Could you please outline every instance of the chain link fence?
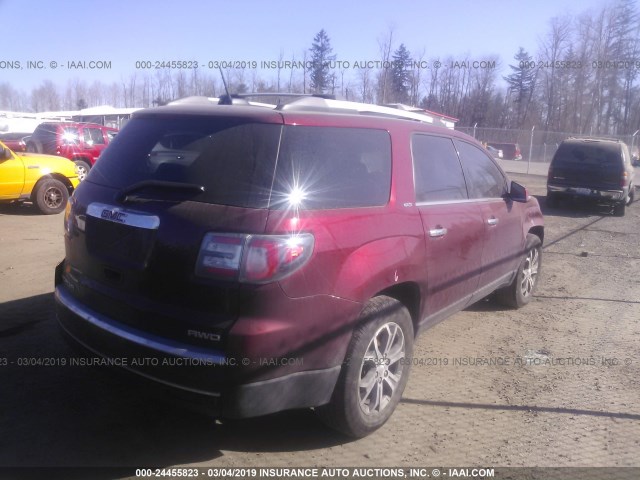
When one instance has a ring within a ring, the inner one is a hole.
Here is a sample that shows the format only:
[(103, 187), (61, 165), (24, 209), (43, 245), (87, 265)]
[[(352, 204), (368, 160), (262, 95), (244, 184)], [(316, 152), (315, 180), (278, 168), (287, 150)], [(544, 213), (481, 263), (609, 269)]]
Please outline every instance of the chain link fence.
[(611, 138), (618, 139), (626, 143), (630, 148), (632, 153), (637, 151), (640, 139), (640, 135), (608, 136), (589, 135), (564, 132), (558, 132), (539, 130), (535, 128), (531, 130), (523, 130), (492, 128), (456, 127), (457, 130), (472, 136), (481, 142), (496, 143), (518, 143), (524, 161), (547, 163), (550, 162), (561, 141), (570, 137), (588, 137)]

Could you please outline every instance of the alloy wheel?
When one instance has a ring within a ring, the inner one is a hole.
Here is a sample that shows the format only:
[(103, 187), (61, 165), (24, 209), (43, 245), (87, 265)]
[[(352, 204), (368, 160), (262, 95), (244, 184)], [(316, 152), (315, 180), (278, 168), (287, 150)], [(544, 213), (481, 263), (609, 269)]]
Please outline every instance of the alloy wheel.
[(54, 186), (53, 186), (46, 189), (43, 193), (44, 198), (44, 202), (48, 208), (54, 209), (59, 208), (62, 204), (64, 196), (60, 189)]
[(375, 333), (368, 346), (362, 361), (359, 385), (359, 405), (365, 415), (370, 415), (382, 412), (390, 402), (401, 381), (403, 373), (403, 365), (402, 360), (405, 355), (405, 341), (403, 331), (398, 324), (390, 322), (381, 326)]
[(537, 248), (532, 248), (526, 256), (523, 267), (523, 277), (521, 283), (521, 292), (523, 297), (527, 297), (531, 295), (535, 285), (537, 278), (539, 267), (539, 252)]

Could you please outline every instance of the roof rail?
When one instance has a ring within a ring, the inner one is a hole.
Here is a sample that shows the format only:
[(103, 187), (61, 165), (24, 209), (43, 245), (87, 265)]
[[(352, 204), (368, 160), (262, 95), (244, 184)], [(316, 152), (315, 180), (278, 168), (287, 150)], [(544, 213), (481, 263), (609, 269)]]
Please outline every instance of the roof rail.
[(306, 111), (310, 112), (317, 111), (350, 113), (354, 114), (382, 116), (404, 119), (408, 119), (425, 123), (434, 124), (434, 118), (426, 114), (402, 110), (396, 108), (356, 102), (337, 100), (314, 97), (308, 97), (295, 100), (289, 103), (277, 106), (278, 110), (291, 112), (300, 111)]
[[(434, 117), (425, 113), (419, 109), (403, 105), (383, 106), (340, 100), (336, 100), (334, 95), (324, 94), (312, 94), (269, 92), (258, 92), (256, 93), (248, 93), (225, 95), (218, 97), (193, 96), (180, 99), (169, 103), (169, 105), (196, 104), (223, 105), (249, 105), (273, 108), (280, 111), (297, 112), (326, 112), (381, 116), (402, 119), (407, 119), (430, 124), (435, 124)], [(252, 97), (278, 98), (277, 104), (248, 101)], [(280, 99), (293, 99), (289, 101), (281, 102)]]
[(256, 102), (251, 102), (247, 100), (248, 98), (257, 97), (277, 98), (278, 99), (275, 105), (280, 105), (285, 103), (289, 103), (289, 101), (282, 102), (281, 99), (283, 98), (316, 97), (326, 99), (335, 99), (335, 96), (330, 94), (316, 94), (294, 93), (266, 92), (254, 92), (250, 93), (229, 94), (231, 96), (224, 95), (220, 96), (219, 105), (244, 104), (256, 104)]
[(571, 140), (572, 139), (576, 140), (597, 141), (612, 141), (616, 142), (623, 143), (623, 140), (614, 137), (598, 136), (596, 137), (588, 135), (582, 136), (575, 136), (573, 135), (569, 137), (568, 136), (567, 140)]
[(248, 93), (233, 94), (230, 96), (239, 98), (258, 97), (304, 97), (319, 98), (335, 100), (336, 96), (332, 94), (316, 93), (305, 93), (271, 92), (254, 92)]
[[(280, 101), (280, 99), (292, 99), (303, 97), (310, 98), (335, 99), (335, 96), (330, 94), (314, 94), (292, 93), (270, 92), (254, 92), (250, 93), (230, 94), (228, 97), (225, 93), (219, 97), (193, 96), (185, 97), (169, 102), (168, 105), (185, 105), (189, 104), (194, 105), (200, 104), (219, 105), (255, 105), (259, 106), (272, 107), (290, 102), (292, 100)], [(248, 98), (257, 97), (276, 98), (279, 100), (275, 103), (264, 103), (249, 101)]]
[(167, 105), (174, 105), (195, 104), (206, 104), (217, 105), (219, 101), (218, 97), (194, 96), (187, 96), (189, 97), (184, 97), (167, 103)]

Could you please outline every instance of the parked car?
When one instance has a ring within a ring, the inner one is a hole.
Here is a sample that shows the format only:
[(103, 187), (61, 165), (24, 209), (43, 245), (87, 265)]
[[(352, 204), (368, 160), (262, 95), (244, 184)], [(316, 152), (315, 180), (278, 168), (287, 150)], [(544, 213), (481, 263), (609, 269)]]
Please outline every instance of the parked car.
[(79, 178), (83, 180), (102, 152), (119, 131), (115, 128), (107, 127), (98, 124), (74, 122), (44, 122), (37, 126), (27, 143), (27, 151), (32, 152), (63, 156), (71, 160), (76, 164)]
[(594, 201), (612, 204), (614, 216), (624, 216), (626, 206), (633, 201), (635, 194), (635, 171), (631, 163), (631, 156), (626, 144), (617, 140), (590, 138), (569, 138), (561, 143), (553, 158), (549, 168), (547, 184), (547, 204), (552, 207), (556, 207), (560, 199), (573, 199), (581, 201)]
[(503, 157), (503, 151), (495, 148), (490, 145), (487, 145), (486, 148), (489, 153), (493, 158), (498, 159), (502, 159)]
[[(466, 134), (420, 122), (420, 117), (388, 108), (317, 98), (303, 98), (274, 108), (232, 105), (188, 104), (160, 107), (136, 112), (75, 192), (65, 217), (65, 258), (55, 271), (55, 293), (59, 323), (72, 340), (105, 357), (127, 359), (129, 369), (151, 379), (208, 398), (220, 417), (251, 417), (289, 409), (313, 407), (326, 423), (349, 435), (361, 438), (384, 424), (398, 404), (409, 375), (415, 335), (495, 291), (499, 300), (515, 308), (529, 303), (539, 278), (544, 227), (538, 202), (520, 185), (511, 181), (481, 145)], [(146, 357), (156, 359), (154, 364), (134, 361)]]
[(13, 151), (17, 153), (26, 151), (26, 143), (31, 134), (23, 132), (9, 132), (0, 134), (0, 139), (5, 145)]
[(487, 142), (488, 146), (498, 149), (503, 151), (503, 159), (508, 160), (521, 160), (522, 158), (520, 148), (518, 143)]
[(30, 201), (44, 214), (53, 214), (58, 213), (65, 209), (69, 197), (77, 186), (79, 182), (75, 170), (74, 164), (65, 158), (45, 155), (23, 153), (18, 155), (0, 141), (0, 203), (6, 203)]

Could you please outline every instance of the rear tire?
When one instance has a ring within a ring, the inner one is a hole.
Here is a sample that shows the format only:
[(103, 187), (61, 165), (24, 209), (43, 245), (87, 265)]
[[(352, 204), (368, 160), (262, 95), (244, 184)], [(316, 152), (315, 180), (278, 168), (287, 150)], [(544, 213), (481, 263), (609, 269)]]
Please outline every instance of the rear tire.
[(559, 203), (558, 198), (558, 196), (550, 192), (547, 192), (546, 201), (546, 205), (550, 208), (557, 208)]
[(634, 187), (633, 185), (629, 187), (629, 192), (627, 197), (626, 204), (627, 206), (631, 205), (635, 198), (635, 185)]
[(617, 217), (623, 217), (625, 214), (626, 206), (626, 202), (620, 202), (622, 203), (615, 204), (613, 207), (613, 215)]
[(502, 304), (516, 309), (524, 306), (530, 302), (538, 282), (542, 261), (541, 241), (539, 237), (532, 234), (527, 234), (525, 254), (520, 264), (515, 278), (509, 286), (499, 289), (496, 293), (496, 299)]
[(47, 215), (59, 213), (65, 209), (69, 194), (67, 188), (61, 181), (54, 179), (46, 179), (37, 184), (36, 188), (33, 195), (33, 201), (40, 212)]
[(414, 332), (410, 314), (407, 308), (397, 300), (386, 296), (379, 296), (370, 300), (360, 315), (361, 324), (355, 330), (345, 358), (340, 376), (330, 403), (315, 410), (325, 424), (351, 437), (360, 438), (369, 434), (383, 425), (392, 414), (400, 400), (408, 379), (413, 349)]

